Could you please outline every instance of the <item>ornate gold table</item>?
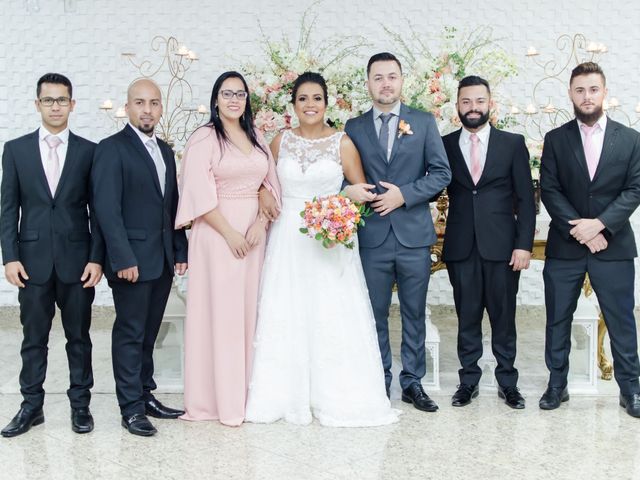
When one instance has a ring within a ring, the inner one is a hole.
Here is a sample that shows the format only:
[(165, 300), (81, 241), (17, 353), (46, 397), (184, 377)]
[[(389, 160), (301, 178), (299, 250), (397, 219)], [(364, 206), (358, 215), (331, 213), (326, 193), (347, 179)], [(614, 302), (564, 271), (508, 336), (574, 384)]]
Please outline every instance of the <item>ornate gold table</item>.
[[(604, 380), (611, 380), (613, 371), (613, 367), (606, 355), (604, 349), (604, 338), (607, 331), (605, 321), (602, 313), (600, 313), (598, 324), (598, 351), (597, 355), (598, 361), (598, 367), (601, 372), (601, 378)], [(431, 269), (432, 274), (440, 270), (446, 269), (446, 265), (442, 260), (442, 252), (443, 238), (439, 237), (437, 243), (431, 247), (432, 264)], [(532, 254), (532, 260), (536, 260), (545, 261), (545, 252), (546, 240), (535, 239)], [(587, 275), (584, 282), (583, 291), (586, 297), (590, 296), (593, 292), (588, 275)], [(436, 229), (438, 229), (438, 223), (442, 222), (439, 217), (436, 222)]]

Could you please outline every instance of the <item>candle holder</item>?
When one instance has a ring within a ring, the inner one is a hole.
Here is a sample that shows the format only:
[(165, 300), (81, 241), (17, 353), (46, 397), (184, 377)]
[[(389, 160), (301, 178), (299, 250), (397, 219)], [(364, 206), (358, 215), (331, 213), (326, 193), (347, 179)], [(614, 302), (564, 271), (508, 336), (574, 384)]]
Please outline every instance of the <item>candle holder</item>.
[[(136, 60), (136, 54), (132, 52), (124, 52), (120, 55), (136, 69), (138, 76), (136, 80), (143, 78), (153, 79), (159, 86), (162, 92), (163, 114), (156, 128), (156, 134), (172, 146), (173, 150), (181, 151), (189, 136), (196, 128), (205, 123), (209, 116), (209, 110), (203, 105), (197, 106), (193, 100), (193, 89), (186, 77), (194, 62), (199, 60), (197, 54), (182, 44), (174, 37), (155, 36), (151, 42), (151, 50), (159, 54), (159, 60), (153, 61), (148, 59)], [(125, 123), (127, 117), (123, 107), (118, 108), (112, 115), (113, 105), (110, 100), (106, 100), (99, 108), (104, 111), (118, 128)]]
[[(533, 46), (528, 47), (526, 54), (527, 59), (542, 70), (541, 78), (534, 85), (528, 105), (523, 111), (516, 105), (512, 105), (510, 113), (522, 132), (530, 141), (542, 143), (545, 135), (548, 131), (574, 118), (574, 112), (569, 104), (569, 109), (560, 106), (563, 102), (553, 102), (554, 97), (565, 99), (568, 78), (572, 69), (577, 65), (584, 62), (598, 62), (603, 54), (607, 53), (608, 49), (603, 43), (588, 41), (585, 35), (579, 33), (572, 36), (568, 34), (562, 34), (555, 40), (556, 54), (550, 60), (542, 60), (540, 52)], [(621, 109), (621, 102), (615, 97), (603, 104), (603, 108), (610, 117), (630, 127), (635, 127), (640, 122), (640, 103), (635, 107), (636, 119)]]

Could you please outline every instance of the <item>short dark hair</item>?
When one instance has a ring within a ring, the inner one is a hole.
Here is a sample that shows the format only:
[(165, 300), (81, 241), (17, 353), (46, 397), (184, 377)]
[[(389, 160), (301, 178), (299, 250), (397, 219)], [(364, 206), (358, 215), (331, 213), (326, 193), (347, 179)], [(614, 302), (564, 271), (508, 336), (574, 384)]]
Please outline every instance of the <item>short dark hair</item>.
[(318, 73), (312, 72), (304, 72), (296, 79), (292, 88), (291, 98), (291, 102), (295, 104), (298, 90), (301, 85), (307, 83), (313, 83), (318, 85), (322, 88), (325, 104), (326, 106), (328, 103), (328, 90), (326, 82), (322, 75)]
[(465, 77), (459, 81), (458, 88), (458, 97), (461, 89), (466, 87), (475, 86), (481, 86), (479, 85), (485, 86), (490, 96), (491, 92), (490, 87), (487, 80), (481, 77), (475, 75), (471, 75)]
[(57, 73), (46, 73), (38, 80), (37, 84), (36, 97), (39, 98), (41, 91), (43, 83), (58, 84), (63, 85), (67, 87), (69, 93), (69, 97), (72, 98), (72, 85), (70, 80), (65, 76), (61, 74)]
[(368, 78), (370, 71), (371, 67), (373, 63), (383, 61), (395, 61), (399, 68), (402, 74), (402, 67), (401, 63), (396, 56), (391, 53), (387, 52), (381, 52), (371, 56), (368, 62), (366, 72)]
[(599, 74), (602, 78), (604, 86), (606, 83), (606, 78), (604, 72), (598, 64), (594, 62), (585, 62), (578, 65), (572, 70), (569, 83), (570, 85), (575, 77), (583, 75), (595, 74)]

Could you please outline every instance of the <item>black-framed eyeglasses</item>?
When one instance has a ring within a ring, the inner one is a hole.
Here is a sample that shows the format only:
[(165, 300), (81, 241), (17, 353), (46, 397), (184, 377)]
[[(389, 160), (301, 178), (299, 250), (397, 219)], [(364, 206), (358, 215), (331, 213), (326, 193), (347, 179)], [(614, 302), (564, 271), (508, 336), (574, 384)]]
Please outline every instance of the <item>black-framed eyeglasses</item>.
[(71, 98), (63, 96), (58, 98), (48, 97), (39, 98), (39, 102), (42, 106), (49, 107), (53, 106), (54, 103), (57, 103), (59, 106), (64, 107), (69, 106), (71, 102)]
[(221, 90), (220, 93), (223, 99), (229, 100), (233, 98), (233, 96), (234, 96), (238, 97), (236, 98), (241, 101), (246, 99), (248, 95), (247, 91), (241, 90), (236, 91), (228, 90)]

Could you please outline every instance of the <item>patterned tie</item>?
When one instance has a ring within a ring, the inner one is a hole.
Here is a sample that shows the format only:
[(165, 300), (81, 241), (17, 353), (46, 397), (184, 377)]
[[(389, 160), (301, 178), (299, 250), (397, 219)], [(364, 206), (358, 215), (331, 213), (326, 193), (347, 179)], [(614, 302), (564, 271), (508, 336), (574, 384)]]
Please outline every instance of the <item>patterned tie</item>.
[(596, 142), (594, 138), (594, 134), (600, 131), (600, 125), (597, 123), (592, 126), (589, 126), (585, 124), (581, 124), (581, 128), (584, 134), (584, 139), (583, 146), (589, 174), (591, 180), (593, 180), (599, 161), (599, 155)]
[(146, 143), (146, 145), (150, 153), (155, 165), (157, 173), (162, 194), (164, 197), (165, 187), (166, 167), (160, 152), (157, 143), (153, 139), (149, 139)]
[(57, 151), (57, 147), (63, 142), (60, 138), (54, 135), (47, 135), (44, 140), (49, 147), (47, 166), (45, 173), (52, 196), (54, 196), (59, 181), (60, 173), (60, 160)]
[(470, 135), (471, 147), (470, 151), (471, 167), (471, 176), (473, 181), (476, 186), (482, 174), (482, 166), (480, 160), (480, 148), (479, 137), (474, 133)]
[(392, 116), (392, 113), (380, 113), (379, 117), (382, 123), (379, 134), (379, 141), (380, 145), (385, 153), (386, 158), (388, 162), (390, 154), (389, 149), (389, 122)]

